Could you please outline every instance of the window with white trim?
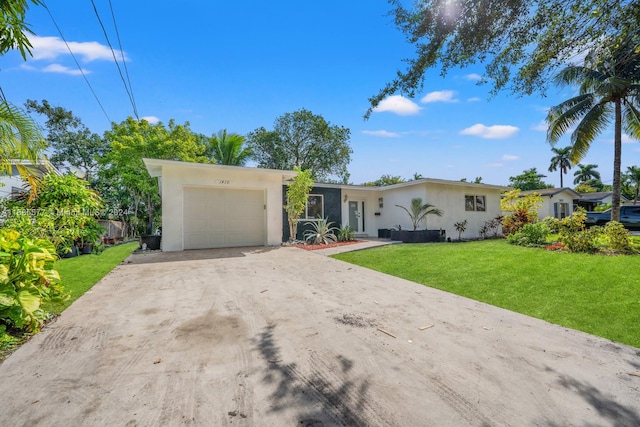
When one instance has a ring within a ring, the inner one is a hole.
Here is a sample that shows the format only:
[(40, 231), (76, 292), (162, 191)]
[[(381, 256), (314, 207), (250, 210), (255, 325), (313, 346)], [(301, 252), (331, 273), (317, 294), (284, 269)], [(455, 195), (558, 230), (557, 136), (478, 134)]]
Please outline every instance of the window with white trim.
[(310, 194), (308, 197), (307, 204), (305, 212), (305, 219), (310, 220), (315, 220), (324, 218), (324, 204), (323, 195), (314, 194)]
[(482, 212), (486, 211), (486, 197), (483, 195), (465, 195), (465, 211), (477, 211)]

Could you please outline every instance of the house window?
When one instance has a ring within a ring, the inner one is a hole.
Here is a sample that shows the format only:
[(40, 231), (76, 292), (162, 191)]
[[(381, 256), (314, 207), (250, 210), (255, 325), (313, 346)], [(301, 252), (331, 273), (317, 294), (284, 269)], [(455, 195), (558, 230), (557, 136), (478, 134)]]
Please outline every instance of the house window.
[(486, 211), (486, 197), (478, 195), (465, 195), (465, 211), (479, 211), (483, 212)]
[(324, 210), (323, 195), (318, 195), (310, 194), (307, 201), (306, 211), (306, 215), (305, 219), (311, 220), (320, 219), (324, 218)]
[(554, 204), (554, 211), (555, 217), (561, 219), (570, 216), (569, 205), (568, 203), (563, 203), (559, 202)]

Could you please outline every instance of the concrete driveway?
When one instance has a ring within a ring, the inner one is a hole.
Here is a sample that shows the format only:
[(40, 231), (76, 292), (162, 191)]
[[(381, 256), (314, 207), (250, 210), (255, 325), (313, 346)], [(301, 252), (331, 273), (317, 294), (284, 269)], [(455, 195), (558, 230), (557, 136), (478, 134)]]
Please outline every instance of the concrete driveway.
[(640, 426), (640, 355), (639, 350), (358, 267), (295, 248), (249, 248), (131, 256), (132, 263), (120, 266), (0, 366), (0, 426), (331, 426), (336, 425), (415, 426)]

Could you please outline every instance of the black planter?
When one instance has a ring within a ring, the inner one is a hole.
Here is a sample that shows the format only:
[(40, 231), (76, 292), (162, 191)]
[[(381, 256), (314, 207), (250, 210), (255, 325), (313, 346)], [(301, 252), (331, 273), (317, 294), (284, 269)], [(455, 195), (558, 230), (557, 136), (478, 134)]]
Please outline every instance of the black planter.
[(159, 235), (149, 235), (145, 236), (140, 237), (140, 247), (142, 247), (146, 242), (146, 246), (148, 250), (159, 250), (161, 246), (161, 236)]
[(76, 246), (72, 246), (71, 249), (71, 251), (64, 253), (61, 256), (61, 258), (70, 258), (77, 257), (79, 254), (78, 248)]
[(79, 248), (80, 254), (84, 255), (89, 254), (91, 254), (93, 250), (93, 244), (88, 243), (86, 244), (82, 244)]
[(378, 238), (390, 238), (391, 236), (391, 231), (393, 230), (387, 229), (378, 229)]
[(391, 240), (401, 241), (404, 243), (416, 243), (437, 242), (446, 241), (446, 233), (442, 230), (419, 230), (415, 231), (409, 230), (391, 230), (390, 236)]

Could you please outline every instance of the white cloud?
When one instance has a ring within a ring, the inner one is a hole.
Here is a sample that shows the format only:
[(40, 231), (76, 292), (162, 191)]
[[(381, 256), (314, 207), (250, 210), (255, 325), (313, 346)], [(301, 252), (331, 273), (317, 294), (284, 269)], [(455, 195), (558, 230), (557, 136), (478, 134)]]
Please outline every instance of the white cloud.
[(542, 132), (547, 132), (548, 128), (548, 124), (546, 120), (542, 120), (537, 124), (532, 126), (531, 129), (534, 130)]
[(365, 130), (361, 133), (368, 135), (381, 137), (390, 138), (395, 138), (400, 136), (398, 133), (386, 131), (387, 130), (377, 130), (375, 131)]
[(634, 139), (630, 136), (626, 134), (622, 134), (621, 139), (623, 144), (624, 143), (636, 143), (640, 142), (639, 140), (635, 139)]
[[(122, 56), (121, 52), (117, 50), (112, 53), (108, 46), (95, 42), (68, 42), (69, 49), (62, 39), (50, 36), (46, 37), (30, 36), (29, 40), (33, 46), (32, 51), (32, 56), (34, 60), (53, 60), (63, 55), (69, 55), (70, 48), (75, 56), (86, 62), (98, 60), (113, 60), (113, 55), (115, 53), (117, 59), (121, 60)], [(127, 59), (125, 54), (125, 60)]]
[(476, 73), (472, 73), (464, 76), (465, 79), (468, 80), (475, 81), (479, 81), (483, 80), (483, 77), (480, 75)]
[(448, 90), (444, 90), (442, 91), (437, 91), (431, 92), (424, 96), (421, 100), (422, 103), (445, 102), (449, 103), (453, 103), (460, 102), (454, 98), (455, 92)]
[(400, 115), (417, 115), (421, 108), (415, 103), (409, 99), (404, 97), (401, 95), (393, 95), (382, 100), (373, 110), (375, 112), (383, 112), (388, 111)]
[(73, 75), (81, 75), (83, 71), (84, 73), (89, 75), (90, 71), (83, 69), (83, 70), (71, 68), (58, 64), (54, 63), (46, 66), (39, 71), (50, 73), (57, 73)]
[(468, 102), (477, 102), (481, 101), (481, 98), (477, 97), (472, 97), (467, 99)]
[(475, 124), (473, 126), (466, 128), (459, 132), (462, 135), (467, 135), (478, 136), (484, 139), (506, 139), (516, 134), (519, 130), (519, 128), (511, 125), (499, 125), (487, 126), (483, 124)]
[(485, 165), (486, 167), (493, 168), (500, 168), (504, 167), (504, 164), (499, 162), (494, 162), (496, 163), (490, 163)]
[(514, 155), (505, 154), (502, 156), (502, 160), (505, 161), (514, 161), (519, 159), (519, 157)]
[(161, 121), (160, 120), (160, 119), (154, 116), (145, 116), (140, 118), (142, 119), (140, 120), (145, 120), (150, 124), (156, 124)]

